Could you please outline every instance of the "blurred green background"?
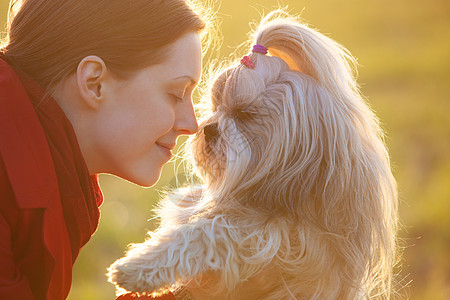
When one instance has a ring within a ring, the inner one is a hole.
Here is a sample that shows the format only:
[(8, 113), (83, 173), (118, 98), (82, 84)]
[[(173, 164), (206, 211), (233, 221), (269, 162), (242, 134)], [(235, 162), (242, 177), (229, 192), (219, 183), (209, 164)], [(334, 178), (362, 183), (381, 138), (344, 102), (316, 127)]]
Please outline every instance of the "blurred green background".
[[(357, 57), (360, 64), (359, 79), (363, 92), (378, 115), (387, 134), (387, 140), (393, 164), (393, 170), (398, 182), (400, 198), (400, 215), (403, 227), (400, 233), (404, 249), (400, 277), (400, 285), (405, 287), (399, 291), (402, 299), (441, 300), (450, 300), (450, 99), (450, 0), (370, 0), (366, 1), (350, 0), (345, 1), (329, 0), (301, 0), (278, 2), (274, 0), (223, 0), (218, 11), (221, 22), (220, 28), (224, 36), (220, 56), (229, 55), (237, 45), (246, 40), (246, 35), (249, 30), (249, 21), (259, 21), (261, 14), (280, 5), (287, 5), (292, 13), (301, 13), (303, 18), (314, 27), (343, 44)], [(164, 169), (161, 179), (155, 188), (145, 189), (111, 176), (101, 175), (101, 184), (105, 197), (99, 229), (90, 242), (82, 251), (75, 265), (72, 289), (68, 299), (72, 300), (87, 299), (114, 299), (114, 287), (106, 281), (105, 270), (113, 261), (121, 256), (129, 243), (143, 241), (147, 230), (154, 228), (152, 209), (159, 196), (158, 192), (168, 185), (174, 183), (174, 174), (183, 170), (176, 170), (177, 163), (170, 163)], [(0, 0), (1, 21), (5, 24), (8, 1)]]

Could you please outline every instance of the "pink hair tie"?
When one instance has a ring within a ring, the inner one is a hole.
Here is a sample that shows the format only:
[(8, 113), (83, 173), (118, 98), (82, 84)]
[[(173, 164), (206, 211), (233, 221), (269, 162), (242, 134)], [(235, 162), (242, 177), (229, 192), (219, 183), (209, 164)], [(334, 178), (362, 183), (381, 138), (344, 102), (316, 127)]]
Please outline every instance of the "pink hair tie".
[(256, 43), (253, 47), (252, 52), (260, 53), (265, 55), (266, 54), (268, 53), (268, 49), (265, 47), (261, 45), (257, 44)]
[[(253, 47), (252, 52), (257, 53), (264, 54), (264, 55), (268, 53), (268, 49), (262, 45), (256, 44)], [(255, 64), (254, 66), (253, 62), (249, 56), (245, 56), (239, 61), (246, 66), (251, 69), (253, 69), (255, 68)]]
[(245, 56), (239, 61), (246, 66), (251, 69), (254, 69), (255, 67), (250, 57), (249, 56)]

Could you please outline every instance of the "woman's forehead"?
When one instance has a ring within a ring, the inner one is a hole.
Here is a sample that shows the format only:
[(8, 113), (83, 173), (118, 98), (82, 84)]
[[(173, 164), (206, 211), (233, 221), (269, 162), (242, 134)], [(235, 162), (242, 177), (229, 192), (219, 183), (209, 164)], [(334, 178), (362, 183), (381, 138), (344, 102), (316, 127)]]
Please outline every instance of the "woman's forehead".
[(198, 82), (201, 74), (202, 60), (202, 52), (200, 39), (198, 33), (188, 33), (177, 40), (173, 45), (169, 47), (169, 54), (164, 64), (169, 67), (168, 70), (173, 78), (180, 78), (185, 77), (191, 81)]

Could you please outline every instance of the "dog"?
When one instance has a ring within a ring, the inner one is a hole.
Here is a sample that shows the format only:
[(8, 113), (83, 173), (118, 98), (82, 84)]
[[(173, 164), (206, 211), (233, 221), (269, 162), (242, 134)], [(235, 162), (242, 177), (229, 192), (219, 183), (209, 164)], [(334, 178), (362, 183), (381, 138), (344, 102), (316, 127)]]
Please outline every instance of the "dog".
[(239, 288), (255, 278), (259, 280), (258, 291), (251, 299), (367, 299), (373, 297), (388, 299), (396, 253), (397, 207), (396, 184), (390, 169), (389, 157), (378, 120), (360, 92), (354, 74), (356, 63), (350, 52), (336, 42), (304, 24), (300, 19), (279, 10), (267, 15), (253, 34), (255, 46), (251, 53), (216, 76), (206, 99), (212, 112), (202, 121), (198, 133), (190, 141), (191, 160), (201, 184), (177, 190), (163, 201), (157, 212), (162, 224), (144, 242), (133, 245), (125, 256), (114, 263), (109, 269), (108, 278), (121, 289), (142, 294), (162, 294), (177, 286), (194, 285), (208, 289), (214, 299), (236, 299)]

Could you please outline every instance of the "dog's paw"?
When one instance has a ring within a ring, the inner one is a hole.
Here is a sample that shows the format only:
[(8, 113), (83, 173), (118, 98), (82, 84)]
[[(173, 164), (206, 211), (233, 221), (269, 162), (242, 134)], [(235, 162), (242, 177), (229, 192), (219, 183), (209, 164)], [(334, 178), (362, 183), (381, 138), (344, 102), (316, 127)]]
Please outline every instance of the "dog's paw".
[(155, 271), (142, 268), (142, 266), (140, 266), (135, 262), (131, 261), (126, 257), (118, 260), (108, 269), (108, 275), (109, 281), (116, 285), (116, 286), (131, 292), (137, 292), (141, 293), (146, 292), (151, 292), (155, 290), (160, 288), (153, 280), (155, 273)]
[[(160, 230), (152, 234), (146, 242), (133, 245), (126, 256), (116, 261), (109, 269), (108, 277), (110, 281), (119, 287), (128, 291), (141, 293), (146, 292), (156, 292), (164, 290), (173, 285), (180, 280), (189, 279), (200, 274), (207, 268), (217, 264), (216, 258), (204, 254), (209, 253), (214, 253), (211, 249), (207, 251), (206, 245), (210, 245), (208, 238), (204, 236), (207, 229), (209, 231), (210, 225), (205, 228), (197, 228), (191, 225), (183, 225), (174, 230)], [(215, 242), (219, 241), (216, 237)]]

